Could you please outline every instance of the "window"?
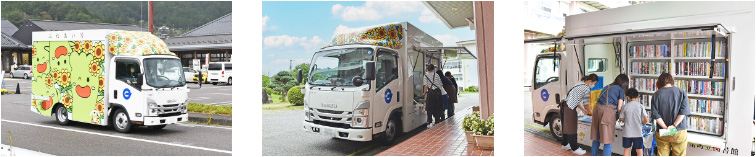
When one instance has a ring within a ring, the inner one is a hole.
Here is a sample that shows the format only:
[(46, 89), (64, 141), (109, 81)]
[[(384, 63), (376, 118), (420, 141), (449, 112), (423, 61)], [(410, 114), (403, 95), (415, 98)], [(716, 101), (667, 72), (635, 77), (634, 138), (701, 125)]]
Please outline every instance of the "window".
[(457, 81), (462, 81), (463, 79), (462, 74), (452, 74), (452, 75), (455, 79)]
[(555, 82), (559, 80), (559, 61), (560, 61), (559, 57), (555, 57), (551, 56), (549, 57), (542, 57), (538, 58), (535, 71), (534, 88), (537, 89), (551, 82)]
[(221, 70), (222, 68), (222, 64), (214, 63), (210, 63), (208, 69), (209, 70)]
[(141, 73), (140, 68), (138, 61), (134, 60), (120, 59), (121, 60), (116, 60), (116, 79), (121, 81), (137, 89), (141, 89), (137, 84), (137, 75)]
[(227, 70), (232, 70), (232, 64), (231, 63), (227, 63), (223, 65), (225, 66), (224, 69)]
[(376, 72), (376, 92), (380, 90), (392, 81), (398, 79), (398, 74), (397, 57), (396, 53), (388, 50), (380, 50), (377, 55)]
[(605, 72), (606, 70), (607, 59), (603, 58), (591, 58), (589, 59), (588, 60), (586, 70), (588, 73), (599, 72)]
[(448, 62), (445, 64), (444, 65), (444, 69), (457, 69), (461, 68), (461, 62), (457, 61), (453, 61), (455, 62)]

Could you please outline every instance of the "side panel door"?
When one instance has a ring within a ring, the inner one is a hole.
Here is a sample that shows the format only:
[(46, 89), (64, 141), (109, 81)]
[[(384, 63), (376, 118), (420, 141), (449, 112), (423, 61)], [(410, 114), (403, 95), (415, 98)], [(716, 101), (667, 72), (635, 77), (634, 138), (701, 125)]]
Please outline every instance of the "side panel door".
[[(542, 56), (537, 58), (534, 68), (532, 99), (533, 115), (534, 120), (544, 122), (549, 121), (545, 118), (549, 109), (556, 109), (556, 94), (561, 92), (561, 85), (563, 80), (560, 76), (560, 71), (561, 56)], [(566, 94), (560, 94), (562, 98)]]
[(374, 122), (373, 121), (374, 132), (380, 132), (384, 131), (392, 110), (400, 106), (399, 100), (401, 99), (399, 94), (403, 92), (400, 87), (400, 79), (398, 63), (398, 56), (396, 52), (392, 50), (383, 49), (379, 49), (376, 56), (375, 94), (371, 102), (372, 114)]

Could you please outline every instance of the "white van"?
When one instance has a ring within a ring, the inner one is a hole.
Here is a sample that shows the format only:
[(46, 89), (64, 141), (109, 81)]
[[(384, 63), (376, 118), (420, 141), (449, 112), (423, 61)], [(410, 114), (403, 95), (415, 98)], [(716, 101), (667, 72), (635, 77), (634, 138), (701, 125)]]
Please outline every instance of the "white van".
[(211, 84), (216, 85), (220, 82), (221, 83), (226, 83), (229, 85), (233, 84), (232, 83), (232, 63), (230, 62), (210, 62), (208, 66), (208, 82), (213, 83)]

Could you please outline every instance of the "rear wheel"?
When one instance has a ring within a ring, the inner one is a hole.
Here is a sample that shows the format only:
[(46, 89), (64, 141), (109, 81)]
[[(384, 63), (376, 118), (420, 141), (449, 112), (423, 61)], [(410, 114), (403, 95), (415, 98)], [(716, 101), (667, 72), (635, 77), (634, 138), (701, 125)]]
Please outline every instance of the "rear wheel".
[(228, 85), (232, 85), (232, 78), (228, 78), (228, 82), (227, 83)]
[(63, 105), (59, 105), (55, 111), (56, 116), (55, 116), (58, 123), (58, 124), (63, 125), (68, 125), (70, 121), (68, 118), (68, 114), (67, 110)]
[(164, 128), (168, 125), (156, 125), (154, 126), (148, 126), (148, 128), (153, 129), (159, 130)]
[(115, 113), (115, 117), (113, 118), (113, 122), (115, 130), (122, 133), (126, 133), (129, 132), (132, 126), (132, 125), (126, 112), (124, 109), (118, 109)]
[(10, 75), (11, 73), (11, 78), (15, 78), (14, 74), (11, 72)]
[(28, 79), (28, 77), (29, 79), (28, 74), (24, 74), (24, 79)]
[(550, 121), (550, 131), (553, 137), (556, 139), (561, 141), (563, 136), (563, 133), (562, 119), (561, 119), (559, 114), (553, 114)]
[(386, 124), (386, 129), (383, 134), (382, 139), (382, 141), (381, 141), (383, 145), (391, 145), (395, 140), (400, 131), (398, 128), (398, 121), (396, 116), (392, 116)]

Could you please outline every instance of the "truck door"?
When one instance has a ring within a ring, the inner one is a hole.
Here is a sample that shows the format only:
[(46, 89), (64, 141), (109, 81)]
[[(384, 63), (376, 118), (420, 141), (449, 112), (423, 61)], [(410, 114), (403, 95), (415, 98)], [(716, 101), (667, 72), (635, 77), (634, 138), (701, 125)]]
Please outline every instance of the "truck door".
[[(146, 102), (141, 92), (141, 85), (137, 84), (137, 75), (141, 73), (141, 67), (139, 61), (136, 59), (117, 58), (111, 65), (116, 65), (111, 67), (111, 71), (115, 73), (110, 76), (111, 81), (108, 81), (110, 85), (109, 92), (113, 95), (109, 95), (110, 103), (120, 105), (126, 109), (131, 121), (143, 121), (140, 119), (135, 119), (147, 116), (144, 109)], [(135, 116), (139, 112), (139, 117)]]
[[(536, 60), (534, 71), (532, 92), (533, 117), (535, 121), (554, 123), (547, 119), (547, 115), (551, 109), (556, 109), (556, 97), (555, 95), (561, 91), (561, 84), (562, 79), (560, 79), (560, 64), (561, 56), (557, 55), (558, 56), (539, 56)], [(562, 98), (567, 94), (560, 94)], [(555, 132), (561, 133), (561, 130)], [(557, 119), (558, 123), (562, 122)], [(562, 128), (554, 128), (558, 130)]]
[[(403, 92), (400, 87), (400, 79), (398, 64), (398, 56), (395, 51), (386, 49), (379, 49), (376, 55), (377, 61), (376, 59), (375, 92), (376, 92), (371, 103), (372, 112), (374, 127), (374, 132), (383, 132), (387, 125), (394, 125), (390, 127), (397, 127), (398, 123), (388, 124), (388, 120), (390, 117), (391, 112), (394, 108), (399, 107), (401, 97), (400, 93)], [(397, 122), (401, 120), (398, 118)]]

